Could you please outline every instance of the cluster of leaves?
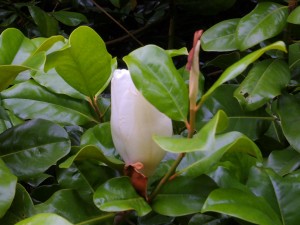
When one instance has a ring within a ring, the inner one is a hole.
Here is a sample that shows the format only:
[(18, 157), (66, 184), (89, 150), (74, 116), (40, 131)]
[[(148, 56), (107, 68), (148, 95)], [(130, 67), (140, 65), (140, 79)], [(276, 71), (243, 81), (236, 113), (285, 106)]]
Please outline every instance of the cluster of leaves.
[[(11, 28), (3, 31), (0, 37), (0, 194), (0, 224), (31, 224), (86, 224), (140, 224), (243, 224), (247, 222), (264, 225), (297, 225), (300, 218), (297, 212), (300, 202), (296, 201), (300, 188), (300, 174), (298, 169), (300, 162), (300, 126), (298, 116), (300, 112), (299, 93), (300, 44), (293, 42), (291, 28), (300, 24), (299, 7), (290, 12), (287, 5), (270, 2), (261, 2), (248, 14), (241, 18), (223, 21), (205, 31), (201, 39), (203, 51), (220, 51), (217, 58), (203, 64), (203, 71), (211, 67), (218, 68), (223, 72), (212, 85), (208, 85), (201, 75), (195, 135), (192, 139), (186, 138), (185, 123), (189, 116), (188, 75), (185, 69), (175, 67), (172, 57), (186, 55), (186, 49), (167, 51), (155, 45), (149, 45), (136, 49), (123, 58), (130, 71), (136, 86), (143, 94), (145, 98), (161, 111), (173, 119), (177, 134), (176, 138), (154, 137), (155, 141), (169, 153), (149, 182), (150, 201), (146, 200), (135, 192), (128, 177), (122, 175), (123, 163), (115, 151), (110, 132), (110, 98), (104, 91), (109, 85), (112, 72), (117, 66), (116, 59), (109, 54), (101, 37), (91, 28), (84, 26), (75, 29), (67, 40), (62, 36), (28, 39), (19, 30)], [(173, 179), (168, 181), (153, 195), (158, 183), (175, 162), (173, 155), (186, 154), (176, 169)]]

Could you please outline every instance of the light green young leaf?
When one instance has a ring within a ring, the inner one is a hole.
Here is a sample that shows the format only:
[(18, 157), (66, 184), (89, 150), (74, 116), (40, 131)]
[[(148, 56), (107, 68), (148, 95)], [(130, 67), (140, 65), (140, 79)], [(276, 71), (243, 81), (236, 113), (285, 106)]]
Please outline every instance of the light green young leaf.
[(85, 26), (81, 26), (72, 32), (69, 39), (70, 47), (60, 51), (57, 51), (49, 55), (45, 66), (47, 71), (54, 67), (61, 77), (71, 86), (83, 94), (91, 98), (100, 93), (106, 88), (109, 83), (112, 73), (111, 72), (112, 64), (111, 66), (112, 59), (111, 55), (107, 52), (105, 44), (101, 38), (95, 31), (90, 28)]
[(208, 96), (210, 96), (215, 90), (217, 88), (222, 84), (232, 79), (233, 79), (242, 73), (249, 65), (255, 61), (262, 55), (267, 51), (274, 49), (280, 50), (285, 52), (287, 51), (284, 42), (280, 41), (278, 41), (265, 47), (255, 51), (249, 54), (243, 58), (226, 69), (219, 78), (209, 89), (202, 97), (201, 101), (204, 102)]
[(143, 216), (147, 214), (151, 211), (151, 208), (145, 200), (138, 194), (137, 194), (131, 184), (129, 177), (116, 177), (118, 178), (113, 178), (109, 180), (99, 187), (96, 191), (94, 195), (94, 203), (100, 210), (110, 212), (120, 212), (128, 210), (136, 210), (138, 216)]
[(157, 109), (171, 118), (178, 121), (187, 121), (188, 105), (188, 90), (182, 78), (174, 65), (171, 57), (166, 51), (154, 45), (147, 45), (132, 52), (123, 58), (128, 67), (134, 83), (137, 88), (146, 99), (157, 108)]
[(275, 36), (281, 32), (285, 26), (288, 15), (288, 7), (276, 3), (268, 2), (262, 2), (257, 5), (255, 9), (241, 19), (237, 27), (236, 34), (236, 39), (238, 47), (241, 51), (243, 51), (267, 39)]
[(295, 24), (300, 24), (300, 6), (299, 6), (295, 8), (289, 15), (287, 19), (287, 22)]
[(271, 99), (281, 94), (281, 90), (289, 83), (290, 79), (290, 71), (287, 64), (283, 61), (279, 59), (275, 60), (269, 59), (258, 63), (250, 70), (247, 76), (244, 80), (235, 91), (234, 95), (238, 100), (242, 107), (248, 110), (253, 110), (257, 109), (262, 106)]
[(228, 123), (228, 119), (225, 113), (220, 110), (192, 139), (184, 138), (165, 137), (155, 136), (153, 138), (156, 143), (163, 149), (166, 151), (177, 153), (187, 152), (202, 151), (206, 151), (210, 149), (214, 144), (216, 132), (217, 133), (227, 128)]
[(67, 220), (60, 216), (56, 214), (52, 213), (41, 213), (36, 215), (21, 221), (15, 224), (16, 225), (39, 225), (43, 224), (52, 225), (73, 225), (73, 224), (67, 221)]

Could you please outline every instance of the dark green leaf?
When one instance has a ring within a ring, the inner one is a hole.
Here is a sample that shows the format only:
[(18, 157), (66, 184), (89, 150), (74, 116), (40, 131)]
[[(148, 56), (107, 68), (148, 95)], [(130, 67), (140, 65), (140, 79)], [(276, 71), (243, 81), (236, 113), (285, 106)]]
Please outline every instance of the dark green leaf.
[(34, 210), (34, 206), (30, 196), (27, 192), (24, 187), (19, 184), (16, 187), (16, 193), (14, 197), (14, 199), (11, 206), (5, 215), (1, 220), (0, 218), (0, 224), (11, 225), (13, 225), (22, 220), (33, 215), (34, 215), (35, 211)]
[(39, 85), (33, 80), (29, 80), (29, 81), (18, 84), (2, 92), (3, 101), (3, 106), (11, 110), (22, 119), (28, 119), (39, 118), (50, 119), (55, 122), (66, 124), (82, 125), (91, 122), (96, 122), (96, 121), (91, 113), (91, 109), (87, 101), (75, 99), (69, 97), (65, 95), (61, 95), (53, 93), (49, 91), (45, 88)]
[(110, 81), (112, 64), (113, 63), (111, 55), (107, 52), (104, 41), (101, 38), (95, 31), (90, 28), (85, 26), (81, 26), (73, 31), (70, 36), (69, 43), (70, 41), (70, 47), (60, 51), (55, 52), (48, 57), (46, 68), (48, 70), (54, 67), (62, 78), (71, 86), (83, 94), (91, 98), (97, 94), (101, 93), (106, 88)]
[(51, 16), (40, 8), (36, 6), (28, 6), (29, 11), (34, 21), (37, 25), (42, 36), (47, 37), (49, 37), (58, 33), (58, 24), (56, 20)]
[[(2, 160), (0, 157), (0, 178), (1, 176), (0, 183), (0, 218), (2, 218), (10, 207), (14, 198), (15, 194), (15, 190), (17, 181), (17, 177), (14, 176), (9, 169)], [(2, 149), (1, 151), (0, 149), (0, 155), (1, 153)]]
[(22, 179), (29, 178), (43, 172), (53, 165), (70, 151), (70, 143), (67, 132), (61, 127), (47, 120), (38, 119), (25, 122), (25, 123), (14, 127), (7, 130), (0, 135), (0, 155), (3, 160), (16, 176)]
[(102, 151), (95, 146), (91, 145), (88, 145), (84, 147), (79, 150), (76, 155), (74, 155), (61, 164), (60, 165), (61, 168), (66, 168), (70, 167), (74, 160), (81, 160), (92, 159), (97, 160), (104, 163), (109, 166), (118, 170), (122, 171), (122, 170), (124, 167), (124, 163), (121, 161), (115, 158), (109, 156), (105, 156)]
[(232, 51), (238, 49), (236, 42), (235, 33), (237, 25), (240, 19), (232, 19), (228, 20), (225, 20), (219, 23), (218, 23), (204, 32), (201, 38), (201, 47), (202, 47), (204, 51), (219, 51), (217, 52), (226, 51)]
[(296, 43), (289, 45), (288, 58), (289, 67), (292, 74), (292, 77), (294, 77), (300, 74), (300, 45), (299, 43)]
[(209, 178), (205, 176), (197, 177), (193, 178), (186, 176), (188, 177), (178, 177), (175, 179), (166, 183), (160, 191), (158, 195), (152, 200), (152, 206), (153, 210), (160, 214), (168, 216), (180, 216), (192, 214), (200, 211), (206, 198), (210, 191), (211, 191), (217, 187), (213, 181)]
[(87, 18), (83, 14), (75, 12), (63, 11), (56, 11), (51, 13), (57, 20), (66, 25), (71, 26), (77, 26), (81, 23), (88, 23), (88, 22)]
[(188, 103), (188, 90), (183, 80), (175, 67), (171, 58), (163, 49), (153, 45), (147, 45), (132, 52), (123, 58), (128, 67), (135, 85), (145, 98), (159, 110), (171, 118), (178, 121), (187, 121)]
[(242, 191), (238, 189), (232, 189), (218, 189), (213, 191), (208, 197), (203, 207), (202, 212), (207, 212), (211, 211), (225, 214), (245, 220), (252, 223), (263, 225), (282, 225), (280, 219), (272, 208), (268, 204), (263, 198), (258, 197), (251, 193)]
[(115, 151), (111, 133), (111, 127), (109, 122), (105, 123), (99, 124), (85, 131), (81, 138), (81, 142), (80, 144), (82, 147), (88, 145), (94, 145), (101, 149), (105, 156), (112, 156), (116, 154)]
[(231, 65), (236, 62), (240, 59), (240, 54), (237, 52), (231, 52), (233, 53), (218, 55), (217, 57), (210, 61), (205, 64), (205, 67), (212, 66), (214, 66), (220, 68), (224, 70)]
[(296, 151), (300, 152), (300, 121), (299, 117), (300, 113), (300, 105), (298, 100), (294, 96), (290, 95), (283, 95), (279, 97), (278, 101), (278, 105), (277, 112), (281, 121), (282, 129), (285, 136), (288, 141), (291, 145)]
[(234, 95), (238, 100), (240, 104), (248, 110), (253, 110), (257, 109), (262, 106), (270, 100), (277, 96), (281, 94), (281, 90), (286, 87), (290, 80), (290, 72), (287, 64), (283, 61), (279, 59), (275, 60), (269, 59), (270, 60), (265, 60), (258, 63), (250, 70), (247, 76), (244, 80), (235, 91)]
[(120, 177), (111, 179), (99, 187), (96, 191), (94, 195), (94, 203), (100, 210), (110, 212), (117, 212), (129, 210), (136, 210), (138, 216), (143, 216), (147, 214), (151, 211), (151, 207), (147, 203), (144, 198), (137, 194), (131, 184), (129, 177)]
[(237, 27), (236, 33), (236, 37), (238, 48), (243, 51), (265, 40), (275, 36), (281, 32), (285, 26), (288, 15), (288, 7), (286, 6), (280, 5), (276, 3), (268, 2), (262, 2), (257, 5), (255, 9), (241, 19)]

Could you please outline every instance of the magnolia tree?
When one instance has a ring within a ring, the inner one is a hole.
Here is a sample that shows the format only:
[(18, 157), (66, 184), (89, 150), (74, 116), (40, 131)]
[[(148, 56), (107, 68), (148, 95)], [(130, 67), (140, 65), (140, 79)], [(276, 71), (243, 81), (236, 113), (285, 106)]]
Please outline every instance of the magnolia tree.
[[(293, 24), (300, 24), (299, 9), (269, 2), (258, 3), (253, 11), (241, 18), (230, 19), (217, 24), (204, 32), (200, 30), (195, 33), (192, 49), (165, 50), (155, 45), (147, 45), (133, 51), (123, 58), (127, 68), (119, 68), (116, 59), (109, 54), (102, 39), (94, 30), (86, 26), (75, 29), (67, 40), (62, 36), (28, 39), (19, 30), (10, 28), (2, 33), (0, 39), (0, 86), (1, 94), (0, 117), (0, 224), (34, 225), (43, 224), (51, 225), (128, 224), (150, 225), (169, 224), (229, 224), (298, 225), (300, 218), (299, 210), (300, 178), (299, 168), (300, 156), (299, 90), (300, 44), (279, 40), (281, 34), (289, 35), (287, 27)], [(219, 51), (220, 55), (202, 67), (217, 66), (222, 69), (222, 73), (212, 84), (206, 81), (199, 67), (199, 55), (203, 51)], [(186, 58), (186, 65), (179, 67), (174, 64), (177, 57)]]

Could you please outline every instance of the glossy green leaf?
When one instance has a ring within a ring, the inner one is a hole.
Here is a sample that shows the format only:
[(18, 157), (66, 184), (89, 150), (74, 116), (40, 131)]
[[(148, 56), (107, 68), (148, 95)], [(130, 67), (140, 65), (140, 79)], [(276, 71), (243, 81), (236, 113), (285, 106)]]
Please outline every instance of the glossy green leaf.
[(281, 32), (285, 26), (288, 15), (288, 7), (276, 3), (268, 2), (262, 2), (257, 5), (254, 10), (253, 10), (248, 14), (241, 19), (237, 27), (236, 34), (236, 39), (238, 47), (241, 51), (243, 51), (265, 40), (275, 36)]
[(203, 176), (193, 178), (186, 176), (188, 177), (178, 177), (175, 179), (166, 183), (160, 191), (158, 195), (152, 200), (151, 205), (154, 211), (160, 214), (168, 216), (180, 216), (192, 214), (198, 212), (200, 212), (204, 202), (209, 192), (218, 187), (216, 185), (209, 177)]
[(205, 31), (201, 37), (201, 46), (204, 51), (219, 51), (217, 52), (226, 51), (232, 51), (238, 49), (236, 42), (235, 34), (237, 25), (240, 19), (232, 19), (228, 20), (225, 20), (221, 22), (218, 23), (207, 30)]
[(29, 81), (18, 84), (2, 92), (2, 102), (4, 107), (9, 109), (21, 118), (24, 119), (31, 119), (38, 118), (51, 119), (52, 121), (64, 124), (69, 124), (80, 125), (85, 124), (89, 122), (96, 122), (91, 112), (91, 108), (87, 101), (74, 99), (69, 97), (65, 95), (56, 94), (49, 91), (45, 88), (39, 85), (33, 80), (29, 80)]
[[(64, 37), (60, 35), (55, 35), (57, 36), (52, 36), (48, 38), (40, 38), (32, 39), (32, 41), (37, 47), (35, 53), (44, 51), (48, 53), (47, 54), (51, 53), (54, 50), (59, 50), (55, 48), (57, 48), (61, 49), (58, 47), (64, 46), (65, 42), (65, 38)], [(39, 40), (41, 43), (38, 44)], [(57, 45), (59, 46), (56, 46)]]
[(300, 71), (300, 43), (295, 43), (290, 45), (289, 44), (288, 59), (289, 67), (292, 74), (292, 77), (299, 75)]
[(264, 170), (260, 168), (253, 168), (249, 175), (249, 179), (247, 185), (256, 196), (266, 199), (269, 204), (281, 219), (283, 224), (296, 225), (299, 223), (300, 216), (297, 212), (297, 210), (300, 206), (299, 202), (295, 200), (300, 193), (300, 175), (299, 171), (297, 171), (284, 177), (280, 176), (273, 171), (268, 169)]
[(124, 167), (124, 163), (121, 161), (115, 158), (109, 156), (105, 156), (101, 150), (97, 147), (93, 145), (87, 145), (82, 148), (74, 155), (69, 158), (64, 162), (61, 165), (60, 163), (60, 168), (66, 168), (70, 167), (74, 160), (85, 160), (90, 159), (97, 160), (104, 163), (109, 166), (113, 168), (117, 169), (121, 171)]
[[(0, 161), (0, 178), (1, 176), (0, 183), (0, 218), (2, 218), (10, 207), (15, 195), (15, 190), (17, 181), (17, 177), (14, 176), (9, 169), (2, 160), (1, 158)], [(0, 150), (0, 155), (2, 151), (3, 150)]]
[(225, 131), (238, 131), (244, 134), (253, 140), (257, 140), (267, 131), (270, 124), (274, 119), (273, 117), (266, 113), (265, 109), (261, 108), (257, 110), (253, 111), (246, 111), (242, 109), (236, 98), (233, 97), (233, 93), (238, 86), (234, 85), (222, 85), (217, 89), (215, 90), (211, 96), (207, 98), (207, 99), (197, 113), (197, 117), (196, 126), (197, 128), (201, 127), (216, 114), (218, 110), (222, 110), (227, 113), (228, 121), (228, 127)]
[(60, 11), (56, 11), (51, 13), (57, 20), (66, 25), (71, 26), (77, 26), (81, 23), (88, 23), (88, 21), (84, 14), (78, 13), (78, 12)]
[(211, 148), (214, 144), (215, 138), (216, 133), (223, 131), (228, 126), (228, 120), (226, 114), (222, 111), (218, 111), (218, 113), (199, 131), (192, 139), (184, 138), (165, 137), (155, 136), (153, 138), (156, 143), (163, 149), (166, 151), (177, 153), (188, 152), (201, 151), (205, 151)]
[(70, 166), (69, 168), (65, 169), (57, 169), (57, 180), (59, 184), (61, 189), (73, 189), (77, 191), (84, 201), (88, 202), (92, 202), (94, 192), (98, 187), (100, 185), (109, 179), (115, 177), (116, 171), (109, 167), (104, 165), (102, 167), (96, 160), (90, 159), (85, 159), (87, 160), (77, 161)]
[(68, 135), (64, 129), (50, 121), (40, 119), (27, 121), (23, 124), (13, 127), (7, 130), (0, 135), (0, 156), (2, 159), (15, 175), (22, 179), (29, 178), (43, 172), (53, 165), (70, 151), (70, 143)]
[(208, 197), (203, 207), (202, 212), (216, 212), (225, 214), (242, 219), (255, 224), (266, 225), (282, 225), (279, 217), (263, 198), (258, 197), (251, 193), (242, 191), (238, 189), (232, 189), (218, 189), (213, 191)]
[(38, 71), (33, 75), (32, 76), (35, 81), (49, 90), (55, 93), (69, 96), (73, 98), (85, 100), (86, 98), (87, 97), (76, 90), (63, 80), (61, 76), (54, 70), (56, 69), (52, 69), (47, 72)]
[(254, 65), (254, 66), (249, 72), (247, 76), (244, 80), (235, 91), (234, 95), (238, 100), (241, 105), (247, 110), (253, 110), (257, 109), (262, 106), (270, 100), (277, 96), (281, 94), (281, 90), (286, 87), (290, 80), (290, 72), (287, 64), (283, 61), (279, 59), (275, 60), (269, 59), (260, 62)]
[(105, 122), (107, 123), (102, 123), (95, 126), (85, 131), (81, 138), (80, 145), (83, 146), (90, 145), (94, 145), (101, 149), (104, 155), (108, 156), (112, 156), (116, 154), (115, 151), (114, 145), (112, 139), (111, 131), (111, 127), (109, 122)]
[(178, 168), (177, 174), (182, 174), (190, 176), (195, 177), (207, 172), (219, 161), (226, 152), (240, 152), (254, 156), (260, 162), (262, 161), (262, 157), (261, 153), (259, 149), (254, 142), (244, 135), (238, 132), (230, 132), (223, 134), (217, 135), (213, 144), (210, 148), (205, 151), (200, 151), (188, 153), (184, 158)]
[(295, 8), (289, 15), (287, 19), (287, 22), (295, 24), (300, 24), (300, 6), (299, 6)]
[(26, 70), (28, 70), (28, 68), (23, 66), (4, 65), (0, 65), (0, 91), (4, 90), (6, 88), (11, 84), (12, 84), (15, 79), (18, 75), (20, 73)]
[(25, 219), (30, 216), (34, 215), (35, 211), (34, 210), (34, 206), (30, 196), (24, 187), (19, 184), (17, 184), (16, 188), (16, 192), (12, 203), (11, 206), (2, 219), (0, 219), (0, 224), (10, 225), (14, 225), (18, 222)]
[(166, 52), (165, 50), (153, 45), (147, 45), (132, 52), (123, 58), (128, 67), (135, 85), (145, 98), (159, 110), (171, 118), (178, 121), (187, 121), (188, 105), (188, 90), (183, 80), (175, 67), (171, 58)]
[(107, 52), (104, 41), (101, 38), (95, 31), (90, 28), (85, 26), (81, 26), (72, 32), (69, 39), (70, 47), (60, 51), (55, 52), (47, 57), (46, 71), (54, 67), (60, 76), (72, 87), (88, 97), (92, 97), (106, 88), (110, 80), (111, 74), (111, 65), (112, 59), (111, 55)]
[(286, 138), (291, 145), (296, 151), (300, 152), (300, 119), (299, 121), (300, 107), (299, 100), (295, 97), (291, 95), (283, 95), (279, 97), (278, 101), (278, 105), (277, 112), (279, 116), (280, 119), (283, 132)]
[(3, 65), (8, 65), (12, 64), (17, 65), (26, 64), (25, 62), (32, 54), (36, 49), (36, 46), (32, 43), (30, 39), (26, 38), (22, 33), (22, 32), (17, 29), (13, 28), (9, 28), (2, 32), (1, 36), (0, 37), (0, 64)]
[(52, 225), (73, 225), (73, 224), (67, 221), (67, 220), (60, 216), (52, 213), (41, 213), (26, 219), (15, 224), (18, 225), (39, 225), (43, 224)]
[(129, 210), (135, 210), (139, 216), (143, 216), (147, 214), (151, 211), (151, 207), (147, 203), (144, 198), (137, 194), (131, 184), (129, 177), (118, 177), (109, 180), (97, 189), (94, 195), (94, 203), (100, 210), (110, 212), (117, 212)]
[(213, 93), (220, 85), (232, 79), (233, 79), (242, 73), (248, 66), (249, 65), (255, 61), (262, 55), (267, 51), (274, 49), (280, 50), (286, 52), (285, 44), (282, 41), (278, 41), (265, 47), (255, 51), (249, 54), (243, 58), (226, 69), (219, 78), (208, 90), (202, 97), (202, 101), (205, 101), (207, 97)]
[(87, 221), (94, 218), (95, 223), (98, 216), (99, 222), (106, 219), (107, 214), (99, 211), (93, 204), (91, 201), (89, 204), (82, 199), (76, 191), (68, 189), (64, 189), (56, 192), (46, 201), (35, 206), (36, 212), (39, 213), (54, 213), (64, 217), (64, 218), (73, 223), (77, 223)]
[(265, 164), (265, 167), (270, 168), (271, 168), (277, 173), (282, 176), (286, 175), (294, 171), (299, 168), (300, 164), (300, 153), (296, 151), (293, 148), (289, 147), (283, 150), (273, 151), (272, 151), (268, 157)]
[(36, 6), (28, 6), (28, 9), (34, 21), (38, 27), (40, 32), (42, 36), (47, 37), (49, 37), (58, 33), (58, 24), (54, 17), (51, 16), (40, 8)]
[(186, 47), (184, 47), (180, 49), (174, 49), (166, 50), (166, 54), (167, 52), (171, 58), (172, 57), (184, 55), (188, 55), (188, 51)]

